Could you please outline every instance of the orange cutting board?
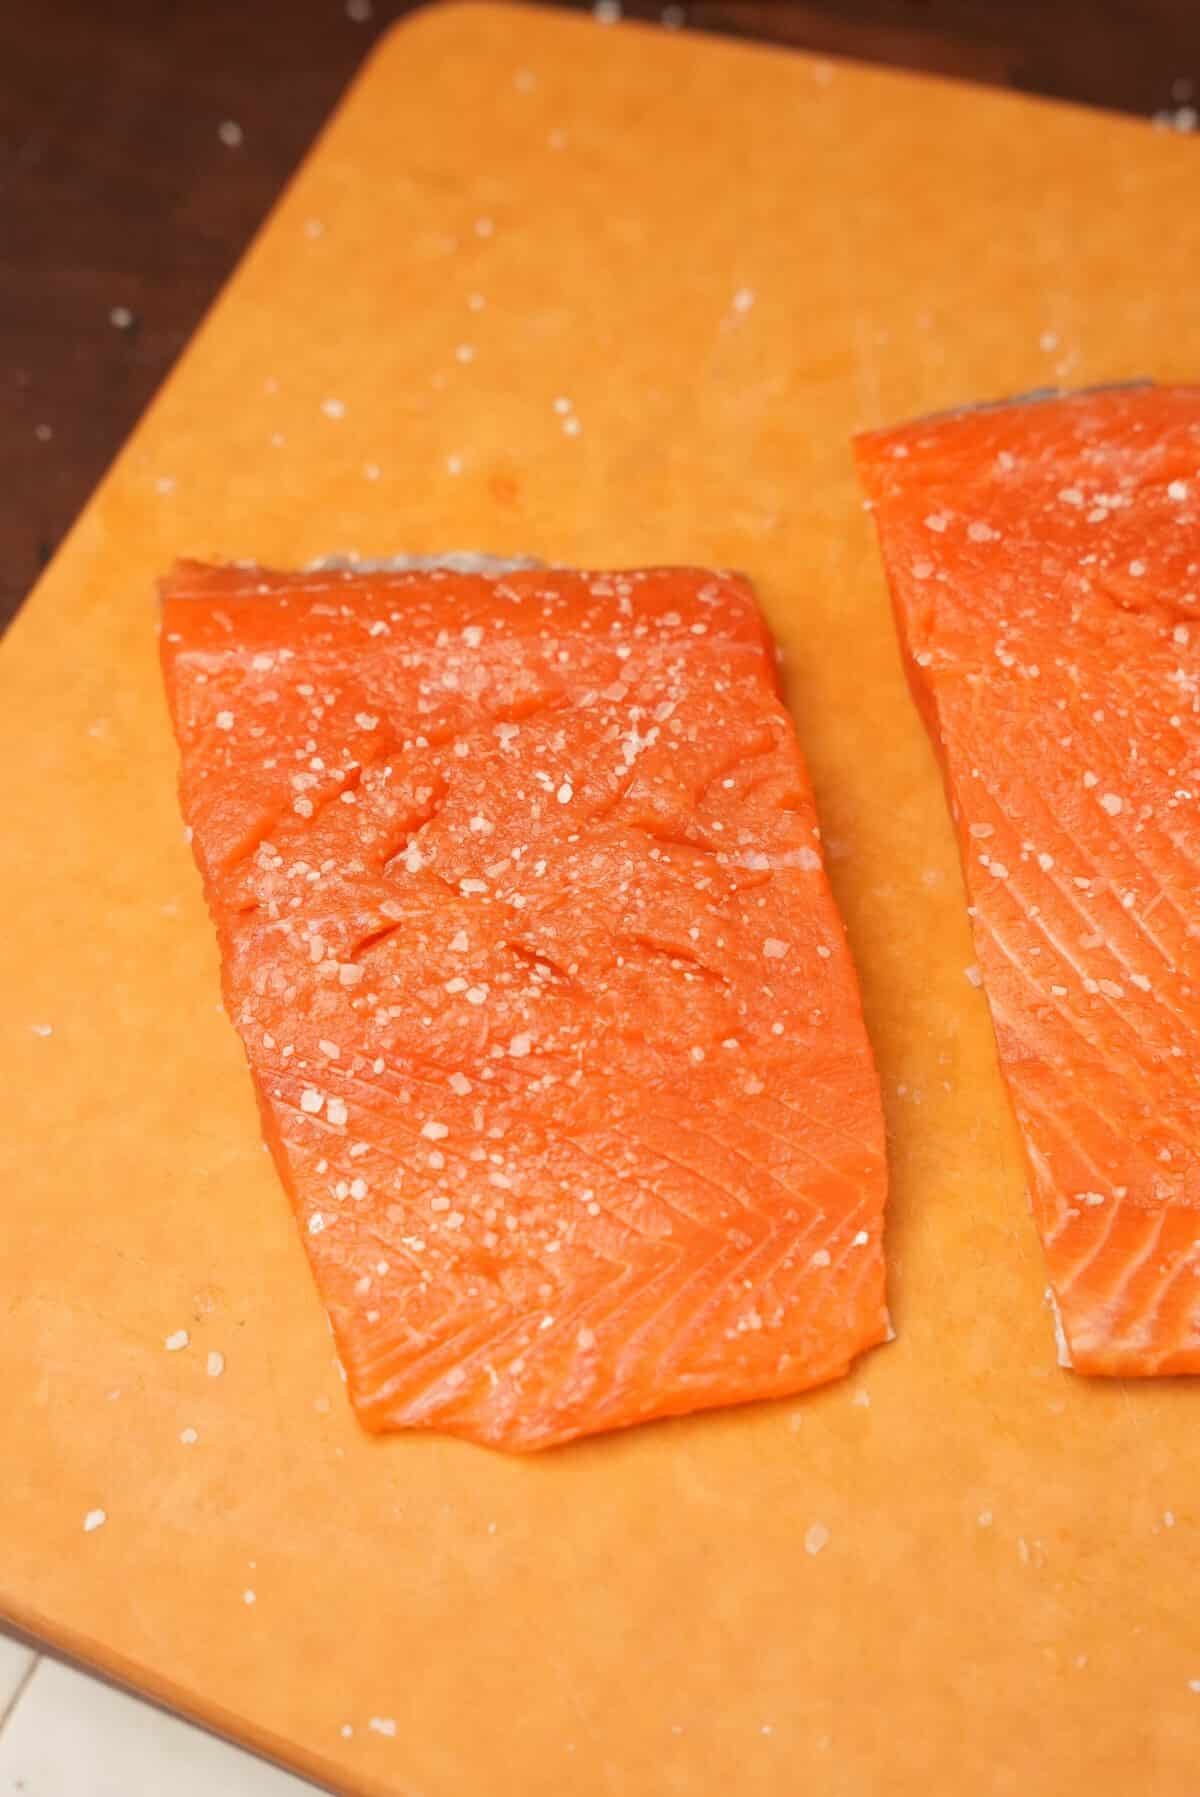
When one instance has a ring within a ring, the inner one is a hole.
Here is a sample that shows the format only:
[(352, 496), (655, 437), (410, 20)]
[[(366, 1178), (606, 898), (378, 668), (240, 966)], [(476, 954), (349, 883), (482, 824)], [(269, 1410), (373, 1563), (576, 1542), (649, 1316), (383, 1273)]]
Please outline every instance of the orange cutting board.
[[(879, 565), (847, 453), (854, 428), (1049, 383), (1196, 376), (1196, 146), (1138, 123), (892, 73), (503, 5), (431, 9), (387, 37), (18, 620), (0, 660), (4, 1190), (0, 1266), (0, 1609), (16, 1623), (344, 1791), (426, 1797), (925, 1796), (929, 1793), (1189, 1797), (1200, 1787), (1200, 1393), (1192, 1384), (1089, 1384), (1056, 1367), (1042, 1268), (973, 959), (952, 840), (932, 757), (903, 685)], [(337, 548), (376, 554), (463, 546), (593, 565), (680, 560), (737, 565), (755, 578), (780, 641), (882, 1072), (892, 1147), (891, 1294), (898, 1336), (839, 1385), (802, 1399), (650, 1427), (521, 1462), (437, 1438), (367, 1439), (351, 1419), (298, 1237), (260, 1141), (248, 1076), (218, 999), (215, 947), (175, 805), (175, 762), (156, 670), (154, 576), (179, 552), (295, 563)]]

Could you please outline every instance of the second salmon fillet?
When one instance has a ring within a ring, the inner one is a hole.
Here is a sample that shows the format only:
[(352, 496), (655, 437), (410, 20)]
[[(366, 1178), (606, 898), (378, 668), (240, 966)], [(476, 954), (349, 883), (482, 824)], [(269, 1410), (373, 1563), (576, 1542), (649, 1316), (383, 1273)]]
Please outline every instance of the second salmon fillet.
[(649, 1418), (796, 1391), (834, 1377), (888, 1333), (881, 1242), (886, 1178), (880, 1096), (845, 938), (823, 870), (814, 803), (752, 590), (739, 578), (682, 569), (593, 575), (525, 570), (496, 578), (448, 571), (289, 574), (182, 564), (164, 587), (163, 662), (182, 759), (182, 800), (220, 937), (226, 1003), (245, 1044), (271, 1148), (293, 1203), (360, 1419), (370, 1429), (436, 1428), (509, 1450), (530, 1450)]
[(1133, 1376), (1200, 1372), (1200, 905), (1200, 389), (1140, 387), (1039, 398), (922, 421), (859, 439), (859, 464), (874, 510), (912, 684), (940, 755), (959, 839), (982, 979), (1029, 1164), (1030, 1188), (1059, 1320), (1061, 1357), (1082, 1373)]

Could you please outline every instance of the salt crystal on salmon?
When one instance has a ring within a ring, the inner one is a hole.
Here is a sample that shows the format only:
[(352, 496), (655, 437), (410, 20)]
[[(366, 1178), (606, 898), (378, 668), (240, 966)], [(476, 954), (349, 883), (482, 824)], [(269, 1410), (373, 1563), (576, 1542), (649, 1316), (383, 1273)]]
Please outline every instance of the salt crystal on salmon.
[(1061, 1357), (1082, 1374), (1138, 1375), (1200, 1372), (1200, 704), (1200, 388), (1146, 386), (1045, 397), (936, 418), (859, 438), (858, 463), (872, 505), (913, 689), (939, 754), (959, 839), (980, 974), (1026, 1153), (1034, 1213), (1046, 1254)]
[(823, 870), (813, 797), (774, 672), (773, 649), (747, 582), (724, 574), (668, 569), (605, 574), (324, 568), (304, 574), (183, 563), (164, 584), (161, 654), (182, 759), (181, 798), (221, 943), (225, 1001), (245, 1045), (271, 1150), (289, 1193), (360, 1420), (373, 1431), (432, 1427), (515, 1452), (701, 1407), (788, 1394), (833, 1378), (888, 1333), (882, 1249), (885, 1172), (881, 1101), (847, 944)]

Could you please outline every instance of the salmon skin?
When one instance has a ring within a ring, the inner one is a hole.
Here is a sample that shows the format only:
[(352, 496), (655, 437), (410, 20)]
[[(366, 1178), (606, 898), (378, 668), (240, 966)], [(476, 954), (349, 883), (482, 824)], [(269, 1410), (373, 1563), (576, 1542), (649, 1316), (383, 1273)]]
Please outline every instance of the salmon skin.
[(794, 1392), (835, 1377), (888, 1333), (881, 1240), (886, 1180), (881, 1102), (851, 961), (822, 865), (814, 803), (753, 591), (741, 578), (684, 569), (595, 574), (516, 570), (493, 578), (450, 570), (281, 572), (182, 564), (163, 585), (162, 657), (182, 763), (181, 798), (221, 943), (225, 1002), (244, 1042), (272, 1151), (293, 1204), (360, 1420), (372, 1431), (430, 1427), (517, 1452), (677, 1412)]
[(864, 486), (871, 500), (912, 687), (940, 757), (959, 842), (983, 985), (1026, 1154), (1035, 1219), (1045, 1248), (1063, 1359), (1083, 1374), (1142, 1376), (1200, 1372), (1200, 898), (1200, 388), (1134, 385), (945, 416), (861, 437), (855, 446)]

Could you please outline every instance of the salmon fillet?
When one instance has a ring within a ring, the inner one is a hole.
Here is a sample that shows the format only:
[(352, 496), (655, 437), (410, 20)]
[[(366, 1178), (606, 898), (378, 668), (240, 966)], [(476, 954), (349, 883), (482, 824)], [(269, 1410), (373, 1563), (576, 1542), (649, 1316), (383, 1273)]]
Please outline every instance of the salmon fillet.
[(923, 421), (858, 439), (858, 463), (874, 512), (912, 686), (939, 754), (958, 835), (982, 981), (1028, 1162), (1031, 1197), (1059, 1319), (1060, 1357), (1085, 1374), (1140, 1375), (1200, 1372), (1200, 898), (1200, 389), (1140, 387), (1040, 398)]
[(371, 1430), (433, 1427), (508, 1450), (529, 1450), (653, 1417), (796, 1391), (834, 1377), (888, 1332), (881, 1239), (886, 1178), (880, 1097), (850, 956), (822, 866), (813, 800), (753, 592), (742, 579), (685, 569), (593, 574), (520, 570), (496, 579), (452, 570), (281, 573), (182, 564), (164, 584), (162, 663), (182, 760), (181, 799), (219, 934), (226, 1004), (245, 1044), (271, 1149), (290, 1195), (360, 1420)]

